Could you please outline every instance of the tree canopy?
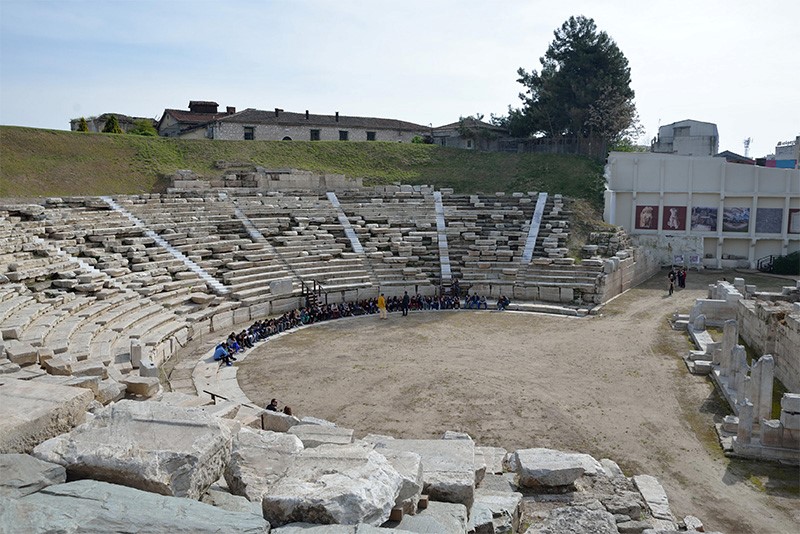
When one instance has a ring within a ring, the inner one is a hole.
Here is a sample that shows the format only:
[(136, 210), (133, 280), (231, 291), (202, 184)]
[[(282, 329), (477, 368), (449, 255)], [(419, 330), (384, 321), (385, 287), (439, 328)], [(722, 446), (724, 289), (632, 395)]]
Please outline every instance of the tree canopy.
[(569, 136), (583, 138), (598, 138), (611, 143), (619, 141), (629, 129), (636, 127), (638, 123), (628, 61), (613, 39), (602, 31), (598, 31), (593, 19), (580, 16), (570, 18), (554, 32), (554, 38), (540, 62), (542, 71), (518, 69), (519, 81), (527, 89), (519, 95), (524, 104), (518, 109), (509, 108), (508, 126), (513, 136), (543, 135), (549, 137)]
[(154, 137), (159, 135), (151, 120), (144, 119), (140, 120), (134, 122), (134, 128), (129, 130), (129, 134), (145, 136), (150, 136)]
[(110, 115), (105, 124), (102, 131), (104, 133), (110, 133), (119, 134), (123, 133), (116, 116), (112, 114)]

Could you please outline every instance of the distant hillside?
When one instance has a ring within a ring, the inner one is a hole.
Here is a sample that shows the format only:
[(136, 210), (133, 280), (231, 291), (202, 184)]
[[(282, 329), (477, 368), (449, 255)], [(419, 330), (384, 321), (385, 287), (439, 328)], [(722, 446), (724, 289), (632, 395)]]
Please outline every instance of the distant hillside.
[(602, 165), (585, 157), (559, 155), (484, 153), (428, 145), (375, 142), (315, 142), (183, 140), (122, 135), (99, 134), (0, 126), (0, 197), (25, 197), (143, 193), (163, 191), (168, 184), (164, 177), (179, 169), (190, 169), (204, 176), (216, 176), (222, 173), (213, 167), (216, 160), (246, 161), (269, 168), (294, 168), (314, 171), (340, 173), (363, 178), (366, 185), (399, 182), (413, 184), (430, 184), (466, 193), (480, 192), (541, 190), (586, 199), (597, 208), (601, 205)]

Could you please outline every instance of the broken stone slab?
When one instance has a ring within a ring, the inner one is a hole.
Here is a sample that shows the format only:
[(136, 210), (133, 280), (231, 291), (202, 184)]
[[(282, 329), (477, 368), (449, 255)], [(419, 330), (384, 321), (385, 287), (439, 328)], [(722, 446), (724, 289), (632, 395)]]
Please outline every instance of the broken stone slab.
[(38, 355), (38, 349), (27, 343), (11, 340), (5, 344), (6, 356), (10, 361), (21, 366), (30, 365), (37, 363)]
[(644, 531), (649, 529), (653, 526), (649, 522), (640, 520), (629, 520), (617, 523), (617, 527), (619, 534), (640, 534)]
[(60, 357), (54, 357), (43, 361), (43, 367), (48, 374), (60, 376), (68, 376), (72, 374), (72, 366), (71, 362)]
[(581, 476), (585, 474), (595, 474), (604, 472), (602, 466), (598, 461), (586, 454), (564, 452), (545, 448), (533, 448), (514, 451), (511, 463), (520, 477), (520, 484), (525, 487), (556, 486), (566, 486), (572, 484)]
[(205, 533), (262, 534), (269, 532), (269, 526), (263, 518), (251, 513), (232, 512), (190, 499), (177, 498), (94, 480), (79, 480), (69, 483), (50, 486), (38, 492), (19, 499), (0, 499), (0, 532), (51, 532), (100, 534), (134, 530), (138, 532), (167, 532), (175, 534)]
[(315, 425), (325, 426), (332, 427), (336, 427), (337, 425), (330, 421), (323, 419), (309, 416), (305, 416), (299, 419), (302, 424)]
[(160, 382), (158, 377), (147, 377), (132, 375), (128, 375), (122, 380), (122, 384), (124, 384), (128, 393), (149, 398), (157, 394), (160, 386)]
[(575, 506), (558, 508), (551, 510), (546, 518), (540, 523), (533, 524), (526, 530), (524, 534), (553, 534), (560, 533), (581, 534), (619, 534), (613, 515), (602, 509), (595, 509), (582, 505)]
[(400, 491), (395, 502), (395, 507), (401, 507), (404, 514), (415, 514), (422, 491), (424, 478), (423, 475), (423, 467), (421, 457), (416, 453), (383, 449), (379, 452), (384, 456), (400, 475), (403, 479)]
[[(520, 505), (523, 496), (520, 492), (511, 491), (508, 485), (504, 487), (500, 484), (491, 484), (486, 487), (478, 488), (475, 493), (475, 499), (470, 514), (470, 533), (474, 530), (475, 534), (492, 534), (504, 532), (516, 532), (519, 526), (520, 512)], [(486, 475), (498, 479), (502, 483), (508, 483), (503, 475)]]
[(625, 515), (631, 518), (636, 518), (640, 517), (643, 511), (643, 503), (640, 495), (634, 492), (625, 491), (620, 493), (616, 493), (600, 500), (609, 513), (616, 515)]
[(309, 523), (293, 523), (273, 530), (272, 529), (271, 534), (384, 534), (408, 532), (362, 524), (354, 525), (317, 525)]
[(17, 499), (38, 491), (48, 486), (66, 482), (66, 470), (60, 465), (43, 461), (26, 454), (10, 453), (12, 454), (0, 454), (0, 472), (2, 476), (0, 480), (0, 496)]
[(637, 475), (632, 478), (635, 484), (645, 502), (653, 517), (657, 519), (661, 519), (674, 522), (674, 518), (670, 509), (669, 502), (665, 491), (661, 485), (655, 477), (648, 475)]
[(35, 380), (30, 381), (10, 379), (4, 379), (0, 386), (0, 453), (28, 453), (41, 442), (68, 431), (85, 421), (86, 409), (95, 396), (89, 390), (61, 385), (40, 382)]
[(619, 466), (615, 461), (605, 458), (599, 460), (605, 472), (606, 476), (613, 478), (617, 478), (625, 476), (623, 472)]
[(503, 472), (503, 461), (508, 453), (506, 449), (498, 447), (485, 447), (475, 446), (476, 465), (482, 462), (486, 466), (485, 473), (488, 474), (499, 474)]
[(234, 495), (216, 485), (212, 485), (200, 499), (201, 502), (232, 512), (241, 512), (253, 514), (258, 517), (262, 517), (261, 506), (260, 502), (252, 502), (245, 497)]
[(374, 450), (367, 444), (357, 443), (343, 446), (324, 445), (311, 449), (305, 449), (296, 455), (283, 477), (270, 487), (262, 499), (263, 514), (273, 527), (281, 526), (293, 522), (304, 522), (324, 524), (336, 523), (350, 525), (361, 523), (380, 525), (388, 519), (403, 483), (402, 478), (385, 457)]
[(291, 428), (302, 423), (297, 417), (281, 413), (268, 410), (261, 413), (262, 429), (277, 432), (288, 432), (290, 428)]
[(297, 425), (289, 428), (288, 433), (296, 436), (302, 441), (304, 448), (311, 448), (326, 444), (346, 445), (352, 443), (354, 431), (350, 429), (317, 425)]
[(233, 439), (231, 457), (224, 471), (224, 476), (231, 493), (244, 497), (251, 501), (260, 503), (264, 492), (281, 477), (285, 474), (294, 456), (304, 449), (303, 445), (299, 438), (287, 434), (242, 427)]
[(391, 439), (377, 441), (374, 448), (379, 452), (388, 449), (398, 451), (413, 452), (421, 456), (423, 467), (424, 485), (423, 492), (428, 494), (431, 500), (459, 503), (470, 508), (473, 502), (475, 485), (474, 444), (471, 440), (435, 440), (413, 439)]
[(226, 423), (198, 409), (177, 407), (158, 402), (122, 400), (97, 412), (94, 419), (68, 433), (51, 439), (37, 446), (33, 453), (37, 458), (63, 465), (72, 478), (93, 478), (161, 494), (197, 499), (221, 476), (223, 468), (229, 461), (232, 438), (231, 431)]
[(94, 394), (97, 401), (104, 405), (118, 401), (124, 398), (127, 388), (127, 386), (111, 379), (101, 380), (98, 385), (97, 392)]
[(398, 531), (405, 531), (419, 533), (442, 534), (464, 534), (467, 530), (467, 508), (462, 504), (431, 501), (426, 509), (414, 515), (406, 515), (394, 528)]

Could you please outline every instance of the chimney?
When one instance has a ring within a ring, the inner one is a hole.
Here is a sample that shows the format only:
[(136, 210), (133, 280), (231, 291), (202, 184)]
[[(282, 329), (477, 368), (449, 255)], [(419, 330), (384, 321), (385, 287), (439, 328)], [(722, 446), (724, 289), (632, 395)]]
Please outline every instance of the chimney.
[(305, 119), (308, 120), (309, 120), (309, 110), (305, 110)]
[(274, 108), (274, 112), (276, 118), (277, 117), (279, 116), (280, 109), (278, 108)]
[(226, 109), (226, 113), (229, 114), (235, 114), (236, 112), (236, 108), (231, 106), (227, 106)]
[(339, 122), (339, 113), (337, 110), (335, 113), (335, 121), (338, 122)]

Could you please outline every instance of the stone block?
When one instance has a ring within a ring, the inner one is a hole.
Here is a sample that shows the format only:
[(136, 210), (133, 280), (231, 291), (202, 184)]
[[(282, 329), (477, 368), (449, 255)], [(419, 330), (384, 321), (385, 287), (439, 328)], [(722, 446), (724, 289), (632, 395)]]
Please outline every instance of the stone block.
[(636, 518), (640, 517), (643, 511), (644, 504), (639, 494), (631, 491), (626, 491), (613, 494), (605, 498), (601, 499), (603, 505), (609, 513), (616, 515), (625, 515), (629, 517)]
[(657, 519), (661, 519), (669, 521), (675, 521), (671, 512), (668, 499), (666, 493), (661, 485), (655, 477), (648, 475), (637, 475), (633, 477), (634, 483), (642, 496), (652, 516)]
[(785, 393), (781, 399), (781, 410), (785, 412), (794, 413), (800, 413), (800, 394), (790, 393)]
[(545, 534), (558, 533), (583, 534), (618, 534), (619, 532), (613, 515), (602, 509), (594, 509), (581, 505), (552, 509), (544, 520), (528, 529), (525, 534)]
[(159, 377), (159, 368), (148, 358), (143, 358), (139, 364), (139, 375), (143, 377)]
[(511, 463), (519, 475), (522, 486), (535, 488), (539, 487), (566, 486), (571, 484), (585, 473), (593, 475), (604, 472), (601, 464), (587, 454), (570, 453), (544, 448), (533, 448), (514, 451)]
[(103, 405), (123, 399), (127, 388), (125, 385), (111, 379), (107, 379), (101, 381), (98, 385), (98, 389), (95, 395), (95, 399)]
[(467, 508), (461, 504), (432, 501), (428, 503), (428, 507), (424, 510), (415, 515), (406, 515), (395, 528), (399, 532), (433, 533), (440, 534), (463, 534), (468, 530), (467, 513)]
[(385, 449), (417, 453), (421, 458), (423, 467), (424, 485), (423, 492), (428, 494), (432, 500), (460, 503), (471, 508), (474, 495), (475, 477), (474, 443), (470, 440), (435, 440), (392, 439), (388, 440), (378, 440), (375, 444), (375, 450), (381, 452)]
[(291, 278), (284, 278), (280, 279), (271, 281), (269, 285), (271, 294), (276, 296), (280, 296), (287, 295), (291, 294), (293, 290), (293, 283)]
[(38, 444), (57, 435), (61, 434), (84, 422), (87, 408), (94, 398), (92, 392), (84, 389), (36, 381), (5, 379), (0, 386), (0, 453), (29, 452)]
[(761, 444), (767, 447), (781, 447), (783, 439), (783, 426), (779, 420), (761, 420)]
[(38, 355), (38, 349), (26, 343), (11, 340), (5, 344), (6, 356), (11, 362), (21, 366), (29, 365), (37, 363)]
[(395, 502), (395, 507), (402, 508), (403, 512), (407, 514), (412, 514), (416, 513), (417, 507), (423, 487), (424, 482), (422, 461), (419, 455), (415, 453), (402, 451), (395, 451), (383, 448), (380, 452), (389, 462), (402, 478), (402, 485)]
[(66, 482), (66, 471), (63, 466), (49, 462), (45, 462), (26, 454), (10, 453), (12, 454), (0, 454), (0, 471), (3, 475), (0, 479), (0, 496), (15, 499), (34, 493), (48, 486)]
[(222, 470), (229, 460), (232, 436), (228, 425), (199, 409), (178, 407), (159, 402), (122, 400), (97, 412), (94, 419), (68, 433), (50, 439), (35, 448), (33, 454), (40, 459), (63, 465), (71, 478), (92, 478), (158, 493), (197, 500), (222, 474)]
[(780, 421), (784, 428), (791, 430), (800, 430), (800, 413), (789, 413), (783, 410), (780, 415)]
[(732, 415), (726, 415), (723, 419), (722, 427), (725, 432), (733, 433), (737, 433), (738, 429), (739, 417)]
[(350, 525), (361, 523), (380, 525), (388, 519), (402, 485), (402, 478), (385, 457), (375, 451), (367, 444), (351, 444), (342, 446), (324, 445), (311, 449), (306, 449), (295, 455), (285, 474), (263, 496), (262, 505), (264, 518), (274, 527), (294, 522), (331, 523)]
[[(514, 491), (498, 491), (494, 489), (478, 488), (475, 493), (475, 499), (469, 515), (469, 531), (478, 534), (491, 534), (503, 532), (516, 532), (519, 526), (520, 512), (520, 505), (522, 498), (522, 494)], [(505, 477), (497, 475), (489, 475), (502, 479)]]
[(93, 480), (79, 480), (72, 482), (50, 486), (39, 492), (17, 499), (6, 499), (0, 506), (0, 532), (81, 532), (104, 533), (134, 530), (143, 533), (260, 534), (268, 532), (269, 528), (263, 517), (247, 512), (232, 512), (190, 499), (178, 499), (132, 488)]
[(288, 432), (290, 428), (291, 428), (302, 423), (297, 417), (284, 414), (280, 412), (266, 410), (261, 413), (262, 429), (277, 432)]
[(352, 443), (354, 430), (350, 429), (346, 429), (339, 427), (334, 427), (318, 425), (297, 425), (290, 428), (288, 432), (298, 437), (302, 441), (304, 448), (311, 448), (326, 444), (346, 445)]
[(100, 361), (86, 360), (88, 361), (78, 362), (72, 365), (72, 374), (76, 376), (94, 376), (99, 377), (102, 379), (107, 378), (108, 374), (107, 369)]
[(539, 293), (540, 299), (547, 302), (561, 302), (561, 293), (559, 288), (555, 287), (539, 287)]
[(281, 477), (285, 474), (294, 456), (303, 450), (303, 443), (295, 436), (287, 434), (242, 427), (233, 439), (231, 458), (224, 470), (224, 477), (232, 493), (246, 498), (251, 501), (260, 503), (264, 492)]
[(506, 449), (498, 447), (483, 447), (475, 446), (476, 465), (482, 463), (486, 466), (485, 473), (488, 474), (499, 474), (503, 472), (503, 461), (508, 453)]
[(68, 376), (72, 374), (72, 366), (71, 362), (59, 357), (54, 357), (43, 362), (43, 367), (47, 373), (51, 374), (51, 375)]
[(123, 379), (122, 382), (126, 387), (127, 393), (134, 395), (137, 395), (149, 398), (156, 394), (159, 390), (160, 384), (158, 377), (146, 377), (129, 375)]

